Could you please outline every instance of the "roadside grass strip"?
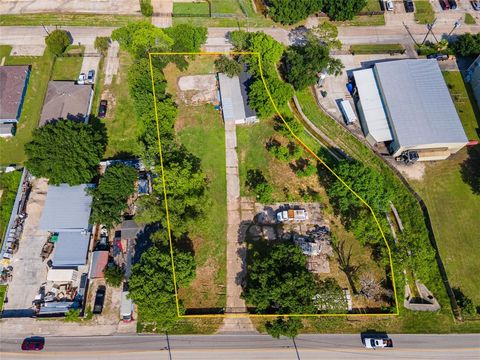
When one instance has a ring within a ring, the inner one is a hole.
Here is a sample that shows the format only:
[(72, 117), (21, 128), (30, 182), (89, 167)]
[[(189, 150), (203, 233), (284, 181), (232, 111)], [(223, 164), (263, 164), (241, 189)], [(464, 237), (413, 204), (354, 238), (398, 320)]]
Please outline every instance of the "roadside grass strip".
[[(313, 151), (293, 132), (288, 123), (282, 115), (273, 99), (270, 91), (267, 86), (263, 72), (261, 58), (259, 52), (233, 52), (159, 52), (149, 53), (149, 64), (150, 70), (157, 131), (158, 146), (160, 162), (162, 182), (164, 196), (167, 226), (175, 295), (177, 316), (180, 318), (201, 318), (224, 317), (262, 317), (269, 318), (281, 316), (296, 317), (344, 317), (359, 316), (363, 317), (368, 316), (399, 316), (399, 310), (392, 258), (391, 250), (379, 221), (371, 206), (357, 193), (339, 176)], [(207, 55), (211, 56), (226, 55), (249, 55), (257, 57), (260, 74), (265, 90), (276, 113), (282, 120), (294, 139), (300, 145), (312, 156), (320, 163), (355, 196), (362, 204), (366, 206), (372, 215), (378, 228), (387, 249), (391, 274), (395, 304), (395, 312), (385, 313), (359, 313), (351, 314), (347, 313), (335, 314), (326, 313), (320, 314), (247, 314), (243, 313), (239, 314), (203, 314), (187, 315), (181, 314), (176, 277), (172, 235), (169, 215), (167, 193), (163, 160), (162, 147), (160, 137), (160, 128), (157, 105), (156, 93), (153, 72), (152, 56), (180, 56), (184, 56)]]

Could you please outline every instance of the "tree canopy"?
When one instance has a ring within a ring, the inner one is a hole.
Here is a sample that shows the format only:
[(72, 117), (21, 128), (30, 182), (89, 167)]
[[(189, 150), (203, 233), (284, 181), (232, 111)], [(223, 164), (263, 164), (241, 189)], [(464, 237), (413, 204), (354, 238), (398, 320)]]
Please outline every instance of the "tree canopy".
[(274, 21), (289, 25), (296, 23), (306, 18), (313, 13), (321, 11), (323, 4), (323, 0), (268, 0), (267, 2), (269, 15)]
[(189, 24), (180, 24), (169, 28), (165, 28), (165, 33), (173, 40), (173, 44), (171, 48), (172, 51), (183, 52), (200, 52), (202, 44), (206, 43), (207, 35), (207, 28), (198, 26), (194, 26)]
[(96, 37), (94, 44), (95, 49), (103, 54), (105, 54), (107, 51), (109, 47), (110, 43), (110, 38), (108, 37)]
[(141, 57), (145, 55), (149, 52), (159, 51), (168, 51), (174, 42), (165, 32), (165, 31), (145, 21), (133, 22), (121, 28), (115, 29), (112, 33), (112, 40), (118, 41), (121, 47), (129, 52), (134, 56)]
[[(174, 283), (172, 269), (171, 257), (167, 248), (159, 248), (152, 246), (142, 254), (140, 261), (133, 266), (131, 275), (129, 279), (129, 295), (138, 307), (141, 319), (146, 322), (154, 322), (156, 326), (163, 330), (170, 330), (178, 318), (176, 311)], [(195, 273), (195, 263), (193, 257), (190, 253), (182, 252), (177, 251), (174, 257), (177, 286), (187, 286), (193, 278)]]
[(461, 56), (468, 57), (475, 57), (480, 55), (480, 33), (476, 34), (467, 33), (465, 34), (459, 35), (457, 39), (453, 42), (452, 42), (451, 46), (455, 53)]
[(104, 125), (93, 120), (87, 124), (61, 119), (34, 130), (32, 141), (25, 145), (25, 150), (27, 157), (26, 166), (34, 176), (48, 178), (50, 184), (68, 183), (70, 185), (77, 185), (91, 181), (96, 174), (97, 167), (103, 155), (107, 141), (106, 131)]
[(362, 10), (367, 4), (367, 0), (324, 0), (324, 4), (323, 11), (328, 15), (331, 20), (337, 21), (341, 21), (350, 20)]
[(105, 173), (100, 180), (98, 187), (92, 190), (93, 199), (92, 206), (91, 222), (104, 225), (110, 228), (121, 222), (123, 212), (127, 206), (127, 199), (135, 192), (134, 183), (137, 177), (137, 171), (131, 167), (120, 163), (116, 163), (108, 167)]
[(45, 42), (49, 51), (53, 54), (58, 56), (62, 54), (65, 50), (71, 43), (71, 39), (67, 32), (63, 30), (54, 30), (45, 38)]
[(328, 46), (321, 44), (317, 38), (313, 37), (309, 37), (305, 45), (295, 45), (289, 48), (286, 52), (283, 61), (283, 70), (285, 79), (297, 90), (302, 90), (316, 83), (318, 78), (317, 74), (324, 70), (333, 75), (339, 75), (343, 66), (340, 60), (332, 58), (329, 54), (330, 50)]
[(251, 250), (251, 260), (247, 267), (247, 279), (243, 294), (245, 300), (256, 307), (257, 312), (261, 313), (270, 312), (274, 310), (279, 313), (315, 313), (316, 309), (312, 299), (317, 292), (314, 277), (306, 268), (306, 258), (301, 249), (295, 244), (282, 243), (282, 244), (269, 245), (262, 251), (255, 249)]
[(237, 76), (241, 74), (242, 68), (242, 64), (241, 64), (234, 59), (232, 59), (224, 55), (222, 55), (216, 59), (214, 63), (217, 72), (224, 73), (229, 77)]

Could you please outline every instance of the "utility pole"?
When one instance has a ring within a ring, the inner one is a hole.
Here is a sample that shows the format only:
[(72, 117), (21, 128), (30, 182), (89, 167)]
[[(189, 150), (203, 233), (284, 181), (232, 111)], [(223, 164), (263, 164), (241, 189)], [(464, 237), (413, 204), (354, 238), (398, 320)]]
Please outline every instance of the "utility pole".
[(448, 35), (449, 38), (453, 32), (454, 31), (461, 26), (461, 19), (457, 20), (454, 24), (454, 26)]
[(429, 24), (427, 24), (427, 27), (428, 31), (423, 40), (421, 44), (422, 45), (424, 45), (427, 39), (429, 34), (431, 33), (434, 38), (438, 44), (438, 40), (433, 32), (433, 27), (435, 26), (437, 19), (435, 18), (433, 22)]

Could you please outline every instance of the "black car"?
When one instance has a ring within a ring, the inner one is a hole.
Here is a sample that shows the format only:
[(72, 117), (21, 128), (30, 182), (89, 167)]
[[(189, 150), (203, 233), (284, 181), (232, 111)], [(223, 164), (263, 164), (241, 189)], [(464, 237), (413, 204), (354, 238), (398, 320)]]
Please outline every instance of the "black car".
[(93, 309), (93, 314), (101, 314), (101, 313), (103, 309), (104, 301), (105, 301), (106, 287), (104, 286), (99, 286), (96, 293), (94, 306)]
[(407, 13), (414, 12), (414, 5), (413, 0), (404, 0), (404, 3), (405, 9)]
[(454, 10), (457, 8), (457, 4), (455, 0), (449, 0), (449, 4), (451, 9)]
[(104, 118), (106, 116), (107, 108), (108, 103), (107, 100), (101, 100), (100, 103), (98, 113), (98, 117), (100, 118)]

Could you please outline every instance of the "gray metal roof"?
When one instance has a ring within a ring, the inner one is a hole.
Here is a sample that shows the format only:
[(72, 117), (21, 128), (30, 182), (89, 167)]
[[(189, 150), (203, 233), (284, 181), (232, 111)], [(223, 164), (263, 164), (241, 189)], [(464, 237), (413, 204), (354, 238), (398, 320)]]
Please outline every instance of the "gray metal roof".
[(244, 101), (241, 92), (239, 77), (235, 76), (231, 78), (226, 75), (222, 73), (219, 73), (219, 80), (222, 109), (223, 113), (224, 121), (232, 121), (244, 119), (246, 118), (246, 115), (244, 105)]
[(467, 138), (451, 97), (436, 60), (418, 59), (403, 60), (375, 63), (375, 70), (377, 78), (389, 115), (390, 124), (396, 140), (400, 146), (413, 146), (439, 143), (467, 143)]
[(62, 184), (58, 186), (49, 185), (47, 195), (40, 222), (40, 229), (48, 231), (78, 231), (89, 228), (89, 218), (91, 210), (92, 197), (85, 192), (87, 185), (70, 186), (66, 184)]
[(71, 81), (49, 81), (47, 92), (42, 110), (39, 126), (42, 126), (51, 120), (55, 120), (60, 118), (83, 122), (88, 115), (89, 109), (90, 99), (93, 90), (91, 85), (78, 85)]
[(53, 258), (52, 261), (54, 267), (74, 267), (86, 264), (86, 260), (89, 246), (90, 233), (85, 231), (81, 232), (59, 232), (58, 239), (55, 245)]

